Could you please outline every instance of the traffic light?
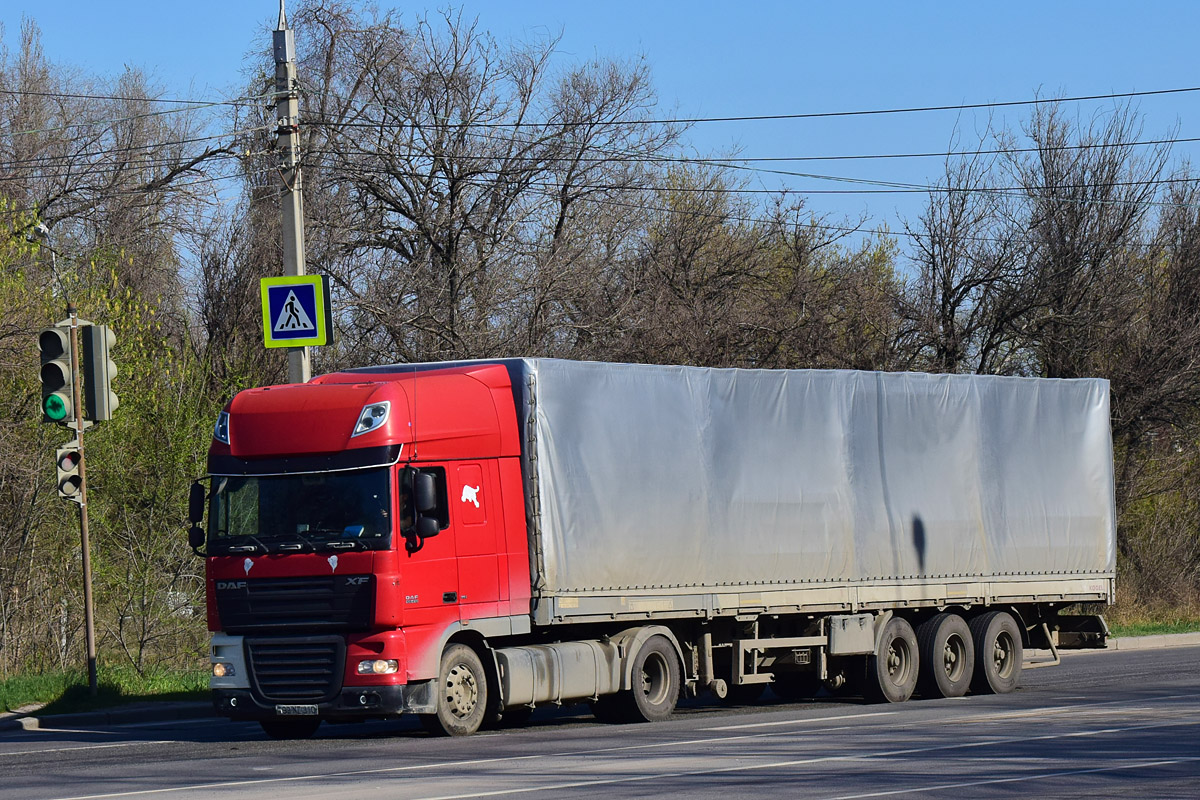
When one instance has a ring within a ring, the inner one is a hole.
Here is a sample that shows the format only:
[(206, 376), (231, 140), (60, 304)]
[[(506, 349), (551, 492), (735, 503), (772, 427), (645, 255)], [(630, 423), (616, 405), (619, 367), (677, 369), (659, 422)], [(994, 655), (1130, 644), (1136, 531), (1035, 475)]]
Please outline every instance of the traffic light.
[(71, 349), (70, 327), (62, 324), (42, 330), (39, 335), (39, 348), (41, 355), (40, 379), (42, 387), (42, 399), (43, 421), (71, 426), (75, 420), (75, 411), (72, 399), (74, 380)]
[(78, 440), (74, 440), (56, 450), (56, 462), (58, 481), (57, 487), (59, 496), (79, 503), (82, 484), (82, 477), (80, 473), (82, 458)]
[(117, 368), (110, 356), (110, 351), (116, 340), (115, 335), (107, 325), (92, 324), (81, 328), (80, 333), (82, 337), (82, 355), (81, 366), (84, 378), (84, 388), (85, 418), (94, 421), (109, 420), (119, 404), (117, 395), (111, 390), (111, 381), (117, 374)]

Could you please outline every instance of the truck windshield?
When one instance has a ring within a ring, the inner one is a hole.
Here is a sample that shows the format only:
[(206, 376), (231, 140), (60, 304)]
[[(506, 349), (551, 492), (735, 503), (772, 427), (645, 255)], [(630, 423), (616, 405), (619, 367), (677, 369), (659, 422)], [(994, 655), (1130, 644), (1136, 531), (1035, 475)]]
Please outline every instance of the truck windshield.
[(334, 551), (348, 549), (388, 549), (391, 543), (389, 470), (385, 468), (350, 472), (257, 477), (253, 476), (213, 477), (208, 540), (210, 553)]

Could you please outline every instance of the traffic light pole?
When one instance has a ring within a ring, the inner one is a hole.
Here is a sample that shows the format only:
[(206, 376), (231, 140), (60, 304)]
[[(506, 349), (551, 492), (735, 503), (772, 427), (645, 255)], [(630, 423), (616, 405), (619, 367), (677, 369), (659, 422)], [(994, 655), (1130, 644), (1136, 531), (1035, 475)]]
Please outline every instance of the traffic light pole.
[(75, 305), (69, 302), (67, 309), (70, 322), (72, 392), (72, 404), (74, 412), (74, 427), (78, 444), (80, 486), (78, 503), (80, 511), (81, 546), (82, 556), (89, 694), (96, 697), (98, 690), (97, 657), (93, 608), (86, 475), (86, 463), (84, 443), (83, 399), (79, 366), (79, 322)]

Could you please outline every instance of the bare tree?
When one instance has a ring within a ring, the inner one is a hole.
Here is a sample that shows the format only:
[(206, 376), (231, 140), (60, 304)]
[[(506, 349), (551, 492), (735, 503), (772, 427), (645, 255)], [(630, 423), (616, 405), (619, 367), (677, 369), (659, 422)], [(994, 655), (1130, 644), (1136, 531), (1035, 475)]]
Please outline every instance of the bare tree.
[(1075, 377), (1095, 373), (1097, 356), (1105, 351), (1107, 338), (1129, 321), (1130, 307), (1126, 300), (1132, 290), (1129, 257), (1138, 250), (1169, 153), (1161, 144), (1143, 152), (1135, 144), (1141, 131), (1139, 119), (1129, 106), (1120, 107), (1082, 127), (1070, 122), (1056, 104), (1037, 107), (1025, 131), (1037, 150), (1030, 155), (1014, 154), (1009, 159), (1011, 173), (1023, 189), (1025, 223), (1032, 245), (1022, 270), (1027, 307), (1018, 322), (1035, 358), (1038, 371), (1048, 377)]
[(553, 327), (565, 325), (595, 272), (590, 219), (615, 217), (595, 212), (605, 202), (640, 197), (652, 166), (646, 161), (675, 141), (676, 129), (650, 121), (653, 97), (645, 64), (588, 63), (553, 77), (554, 39), (501, 45), (462, 17), (421, 18), (408, 30), (387, 15), (365, 20), (337, 3), (311, 3), (296, 13), (304, 72), (314, 87), (304, 103), (310, 129), (305, 158), (312, 190), (305, 198), (309, 209), (329, 222), (312, 240), (311, 259), (335, 279), (348, 310), (341, 320), (347, 346), (359, 359), (402, 360), (489, 355), (520, 350), (551, 351), (566, 341)]

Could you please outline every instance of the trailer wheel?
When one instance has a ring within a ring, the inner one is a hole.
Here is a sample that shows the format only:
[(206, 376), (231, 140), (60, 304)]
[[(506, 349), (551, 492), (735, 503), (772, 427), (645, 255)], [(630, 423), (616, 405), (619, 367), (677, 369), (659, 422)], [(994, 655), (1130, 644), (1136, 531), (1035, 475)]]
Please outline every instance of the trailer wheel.
[(268, 737), (278, 740), (287, 740), (306, 739), (313, 736), (320, 724), (320, 719), (316, 717), (300, 717), (298, 718), (260, 720), (260, 725)]
[(928, 698), (943, 697), (951, 698), (965, 695), (971, 684), (975, 664), (972, 634), (966, 622), (956, 614), (941, 612), (923, 623), (916, 630), (920, 666), (918, 677), (918, 686), (923, 696)]
[(1006, 612), (991, 611), (972, 619), (969, 625), (974, 645), (975, 665), (971, 688), (976, 693), (1009, 693), (1017, 688), (1023, 663), (1023, 646), (1019, 629), (1012, 616)]
[(484, 720), (488, 704), (487, 678), (482, 662), (474, 650), (464, 644), (453, 644), (444, 652), (440, 668), (436, 714), (421, 714), (421, 721), (426, 730), (436, 735), (461, 736), (473, 734), (478, 730)]
[(868, 702), (902, 702), (910, 698), (916, 686), (919, 658), (916, 636), (910, 624), (901, 617), (892, 617), (886, 624), (880, 638), (876, 654), (866, 656), (863, 686), (863, 695)]
[(634, 658), (631, 675), (631, 702), (628, 708), (630, 722), (652, 722), (665, 720), (672, 714), (679, 697), (681, 682), (681, 669), (674, 647), (668, 639), (660, 635), (655, 635), (646, 640)]

